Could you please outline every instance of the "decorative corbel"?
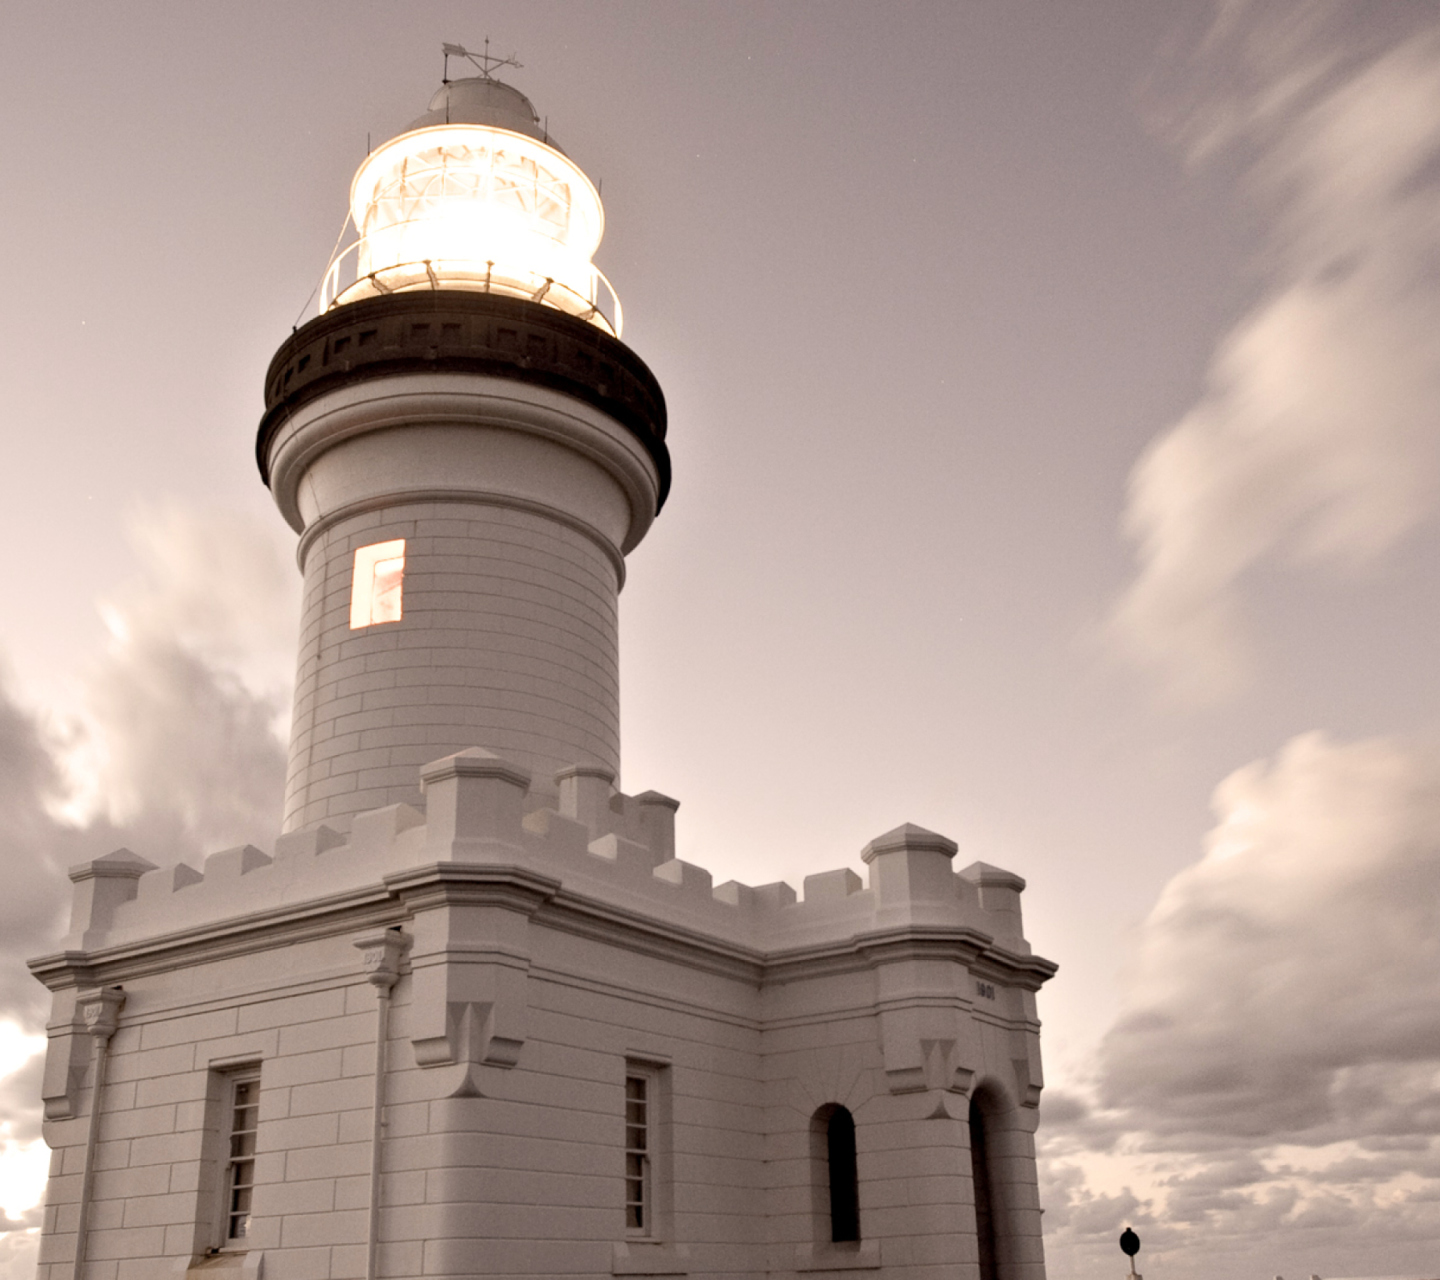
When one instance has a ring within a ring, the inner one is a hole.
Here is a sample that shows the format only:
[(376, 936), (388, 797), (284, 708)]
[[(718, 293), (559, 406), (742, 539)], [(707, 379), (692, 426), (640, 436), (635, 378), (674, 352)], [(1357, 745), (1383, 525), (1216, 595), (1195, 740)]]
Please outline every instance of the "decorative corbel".
[(391, 928), (355, 941), (354, 946), (362, 952), (362, 967), (368, 982), (379, 990), (388, 992), (398, 980), (402, 958), (412, 943), (412, 939), (398, 928)]
[(117, 985), (98, 989), (79, 998), (77, 1006), (85, 1031), (99, 1044), (108, 1042), (118, 1026), (118, 1015), (125, 1002), (125, 994), (123, 988)]

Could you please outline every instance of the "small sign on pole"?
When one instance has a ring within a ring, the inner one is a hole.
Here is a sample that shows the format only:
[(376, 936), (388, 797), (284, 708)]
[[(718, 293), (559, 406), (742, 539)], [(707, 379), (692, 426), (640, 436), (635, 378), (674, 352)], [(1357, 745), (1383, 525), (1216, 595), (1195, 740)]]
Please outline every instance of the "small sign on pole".
[(1140, 1249), (1140, 1239), (1133, 1229), (1127, 1226), (1119, 1240), (1120, 1249), (1130, 1258), (1130, 1269), (1129, 1276), (1137, 1280), (1144, 1280), (1136, 1273), (1134, 1260)]

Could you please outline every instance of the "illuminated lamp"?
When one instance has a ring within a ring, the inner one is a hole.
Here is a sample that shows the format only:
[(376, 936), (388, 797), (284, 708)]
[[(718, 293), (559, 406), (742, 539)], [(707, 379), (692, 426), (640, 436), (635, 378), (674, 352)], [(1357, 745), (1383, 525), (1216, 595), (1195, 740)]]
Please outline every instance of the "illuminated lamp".
[(527, 96), (487, 75), (447, 82), (433, 97), (426, 113), (367, 157), (352, 181), (350, 215), (359, 236), (330, 263), (321, 289), (320, 312), (365, 298), (405, 291), (451, 289), (486, 292), (531, 300), (580, 317), (618, 336), (622, 326), (621, 308), (612, 287), (591, 261), (604, 233), (604, 213), (597, 189), (547, 134)]

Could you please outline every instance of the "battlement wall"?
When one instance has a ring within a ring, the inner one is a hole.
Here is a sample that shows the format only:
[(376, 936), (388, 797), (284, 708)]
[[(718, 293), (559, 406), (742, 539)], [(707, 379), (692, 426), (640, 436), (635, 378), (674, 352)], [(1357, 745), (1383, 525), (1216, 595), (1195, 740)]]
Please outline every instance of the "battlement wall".
[(553, 790), (533, 791), (527, 772), (486, 751), (471, 748), (423, 767), (426, 813), (401, 803), (352, 816), (340, 828), (322, 824), (279, 836), (270, 853), (250, 844), (162, 868), (123, 848), (71, 871), (75, 892), (68, 950), (89, 951), (124, 946), (244, 919), (332, 907), (375, 895), (418, 867), (452, 863), (525, 868), (558, 881), (558, 892), (592, 899), (763, 958), (849, 940), (882, 930), (915, 926), (969, 931), (977, 951), (993, 950), (1015, 959), (1029, 956), (1020, 910), (1022, 878), (979, 861), (954, 872), (955, 842), (909, 823), (871, 841), (862, 851), (868, 883), (846, 867), (805, 877), (802, 896), (784, 882), (751, 887), (731, 880), (715, 886), (708, 870), (675, 857), (676, 801), (654, 791), (625, 796), (602, 767), (582, 766), (560, 772), (558, 807)]

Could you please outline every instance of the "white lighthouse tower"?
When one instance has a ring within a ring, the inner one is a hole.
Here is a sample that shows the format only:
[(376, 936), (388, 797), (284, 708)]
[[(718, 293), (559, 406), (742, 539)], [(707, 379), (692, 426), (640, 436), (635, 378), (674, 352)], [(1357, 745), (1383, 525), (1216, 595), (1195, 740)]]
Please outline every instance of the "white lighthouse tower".
[(603, 209), (593, 184), (542, 130), (528, 98), (484, 75), (445, 84), (418, 120), (369, 156), (354, 178), (350, 211), (360, 235), (326, 273), (320, 316), (283, 344), (271, 365), (257, 450), (260, 468), (284, 516), (299, 534), (305, 589), (296, 703), (284, 821), (287, 831), (419, 796), (419, 767), (430, 759), (479, 743), (529, 770), (543, 791), (566, 765), (614, 778), (619, 768), (617, 605), (626, 554), (646, 533), (665, 498), (670, 478), (663, 393), (644, 363), (619, 340), (620, 304), (590, 259), (603, 233)]
[(1035, 993), (1056, 969), (1024, 940), (1020, 877), (977, 860), (956, 870), (957, 842), (906, 822), (859, 849), (867, 879), (844, 867), (807, 876), (803, 886), (723, 884), (675, 855), (676, 800), (620, 790), (616, 610), (627, 553), (646, 534), (670, 488), (664, 399), (653, 375), (621, 339), (620, 304), (590, 260), (604, 229), (598, 193), (487, 59), (479, 76), (443, 84), (424, 116), (366, 158), (350, 193), (357, 238), (328, 269), (318, 315), (284, 341), (269, 368), (257, 448), (260, 471), (298, 539), (305, 594), (283, 834), (272, 844), (205, 852), (163, 869), (125, 848), (75, 868), (71, 931), (61, 950), (30, 963), (54, 996), (43, 1090), (51, 1165), (38, 1280), (380, 1280), (648, 1276), (797, 1280), (857, 1272), (887, 1280), (1045, 1280), (1033, 1140), (1042, 1081)]

